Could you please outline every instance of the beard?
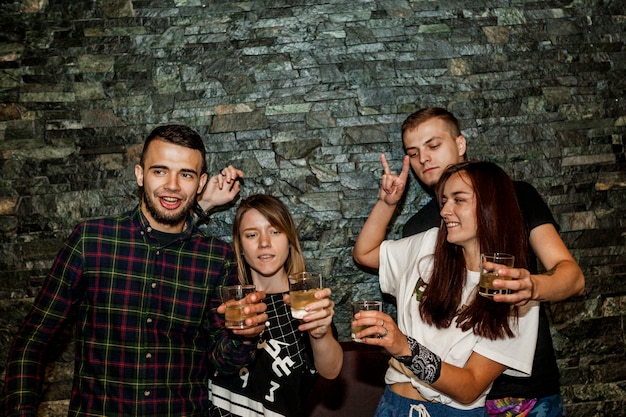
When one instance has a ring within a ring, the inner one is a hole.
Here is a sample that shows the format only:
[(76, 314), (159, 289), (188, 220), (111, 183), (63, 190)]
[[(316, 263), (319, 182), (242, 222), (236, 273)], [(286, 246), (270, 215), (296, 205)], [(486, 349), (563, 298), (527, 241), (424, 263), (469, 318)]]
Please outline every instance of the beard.
[(175, 226), (185, 221), (196, 201), (192, 200), (188, 201), (184, 206), (179, 207), (179, 209), (175, 211), (169, 212), (158, 205), (158, 198), (149, 198), (146, 194), (144, 190), (141, 191), (142, 199), (148, 212), (158, 223), (170, 226)]

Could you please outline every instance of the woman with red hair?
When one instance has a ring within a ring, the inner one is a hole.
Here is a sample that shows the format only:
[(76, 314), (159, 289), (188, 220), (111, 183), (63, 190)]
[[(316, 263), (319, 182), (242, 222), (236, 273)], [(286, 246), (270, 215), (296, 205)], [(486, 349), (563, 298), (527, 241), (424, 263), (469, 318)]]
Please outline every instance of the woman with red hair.
[[(384, 172), (379, 198), (356, 241), (353, 255), (358, 264), (379, 269), (381, 290), (397, 298), (397, 323), (386, 313), (365, 311), (358, 314), (353, 325), (371, 326), (357, 335), (369, 344), (383, 346), (393, 357), (385, 377), (387, 385), (375, 416), (379, 417), (406, 416), (416, 411), (417, 415), (444, 416), (484, 416), (486, 395), (495, 378), (504, 372), (530, 375), (537, 333), (538, 304), (534, 302), (518, 307), (496, 302), (478, 295), (477, 290), (481, 265), (480, 254), (490, 252), (505, 252), (515, 256), (516, 268), (526, 268), (527, 234), (512, 182), (505, 172), (496, 165), (488, 162), (467, 162), (448, 168), (436, 186), (441, 218), (440, 227), (396, 241), (384, 241), (386, 230), (404, 190), (409, 168), (408, 157), (405, 157), (402, 173), (398, 176), (390, 174), (386, 159), (382, 157)], [(521, 408), (532, 408), (532, 404), (517, 404)], [(366, 338), (377, 334), (378, 338)]]

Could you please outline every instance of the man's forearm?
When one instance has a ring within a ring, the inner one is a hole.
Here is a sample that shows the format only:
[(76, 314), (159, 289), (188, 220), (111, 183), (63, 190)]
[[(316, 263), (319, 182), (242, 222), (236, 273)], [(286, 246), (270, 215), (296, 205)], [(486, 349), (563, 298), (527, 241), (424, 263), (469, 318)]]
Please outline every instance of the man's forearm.
[(381, 243), (385, 238), (388, 225), (396, 209), (396, 205), (389, 205), (379, 199), (376, 203), (357, 238), (353, 251), (353, 257), (359, 263), (365, 266), (377, 268), (378, 264), (377, 253), (375, 256), (371, 253), (379, 247)]
[(574, 261), (564, 260), (556, 264), (554, 267), (542, 274), (532, 275), (533, 284), (533, 290), (532, 299), (539, 301), (550, 301), (555, 302), (564, 300), (570, 297), (583, 294), (585, 282), (583, 273), (579, 266)]

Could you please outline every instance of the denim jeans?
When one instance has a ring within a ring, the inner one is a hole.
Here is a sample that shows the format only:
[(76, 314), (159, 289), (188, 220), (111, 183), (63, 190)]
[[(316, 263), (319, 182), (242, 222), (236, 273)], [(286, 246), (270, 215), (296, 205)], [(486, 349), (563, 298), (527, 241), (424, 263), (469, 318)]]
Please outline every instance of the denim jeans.
[(469, 410), (463, 410), (455, 408), (435, 402), (416, 401), (396, 394), (387, 386), (379, 403), (374, 417), (469, 417), (483, 417), (487, 416), (486, 409), (482, 407)]
[(556, 394), (551, 396), (539, 398), (537, 402), (533, 408), (530, 412), (527, 417), (560, 417), (564, 416), (564, 411), (562, 399), (561, 395)]

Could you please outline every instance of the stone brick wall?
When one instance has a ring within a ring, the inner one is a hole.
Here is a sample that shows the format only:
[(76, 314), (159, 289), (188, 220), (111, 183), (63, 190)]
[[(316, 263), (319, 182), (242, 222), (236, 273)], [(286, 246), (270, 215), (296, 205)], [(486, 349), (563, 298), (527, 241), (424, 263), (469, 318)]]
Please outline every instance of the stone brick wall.
[[(553, 335), (562, 373), (562, 383), (569, 416), (624, 416), (626, 375), (623, 316), (626, 311), (626, 210), (625, 136), (626, 130), (626, 15), (623, 1), (597, 0), (514, 1), (340, 0), (244, 1), (188, 0), (121, 0), (77, 1), (19, 0), (0, 3), (0, 371), (4, 368), (8, 347), (60, 245), (77, 221), (132, 207), (136, 201), (133, 170), (143, 138), (156, 125), (172, 122), (190, 125), (205, 137), (211, 173), (232, 162), (247, 172), (243, 194), (272, 193), (287, 202), (297, 222), (311, 268), (321, 269), (337, 303), (337, 321), (342, 339), (348, 339), (348, 300), (380, 296), (376, 276), (356, 268), (350, 255), (353, 242), (375, 200), (381, 172), (379, 153), (385, 152), (397, 170), (402, 156), (398, 126), (410, 112), (425, 106), (445, 106), (460, 117), (472, 157), (499, 162), (514, 178), (527, 180), (541, 191), (561, 225), (562, 237), (586, 273), (586, 296), (551, 305)], [(43, 416), (64, 415), (72, 371), (71, 336), (69, 330), (52, 351)], [(394, 237), (405, 220), (428, 200), (415, 180), (389, 236)], [(233, 208), (217, 213), (206, 227), (215, 234), (229, 239)]]

